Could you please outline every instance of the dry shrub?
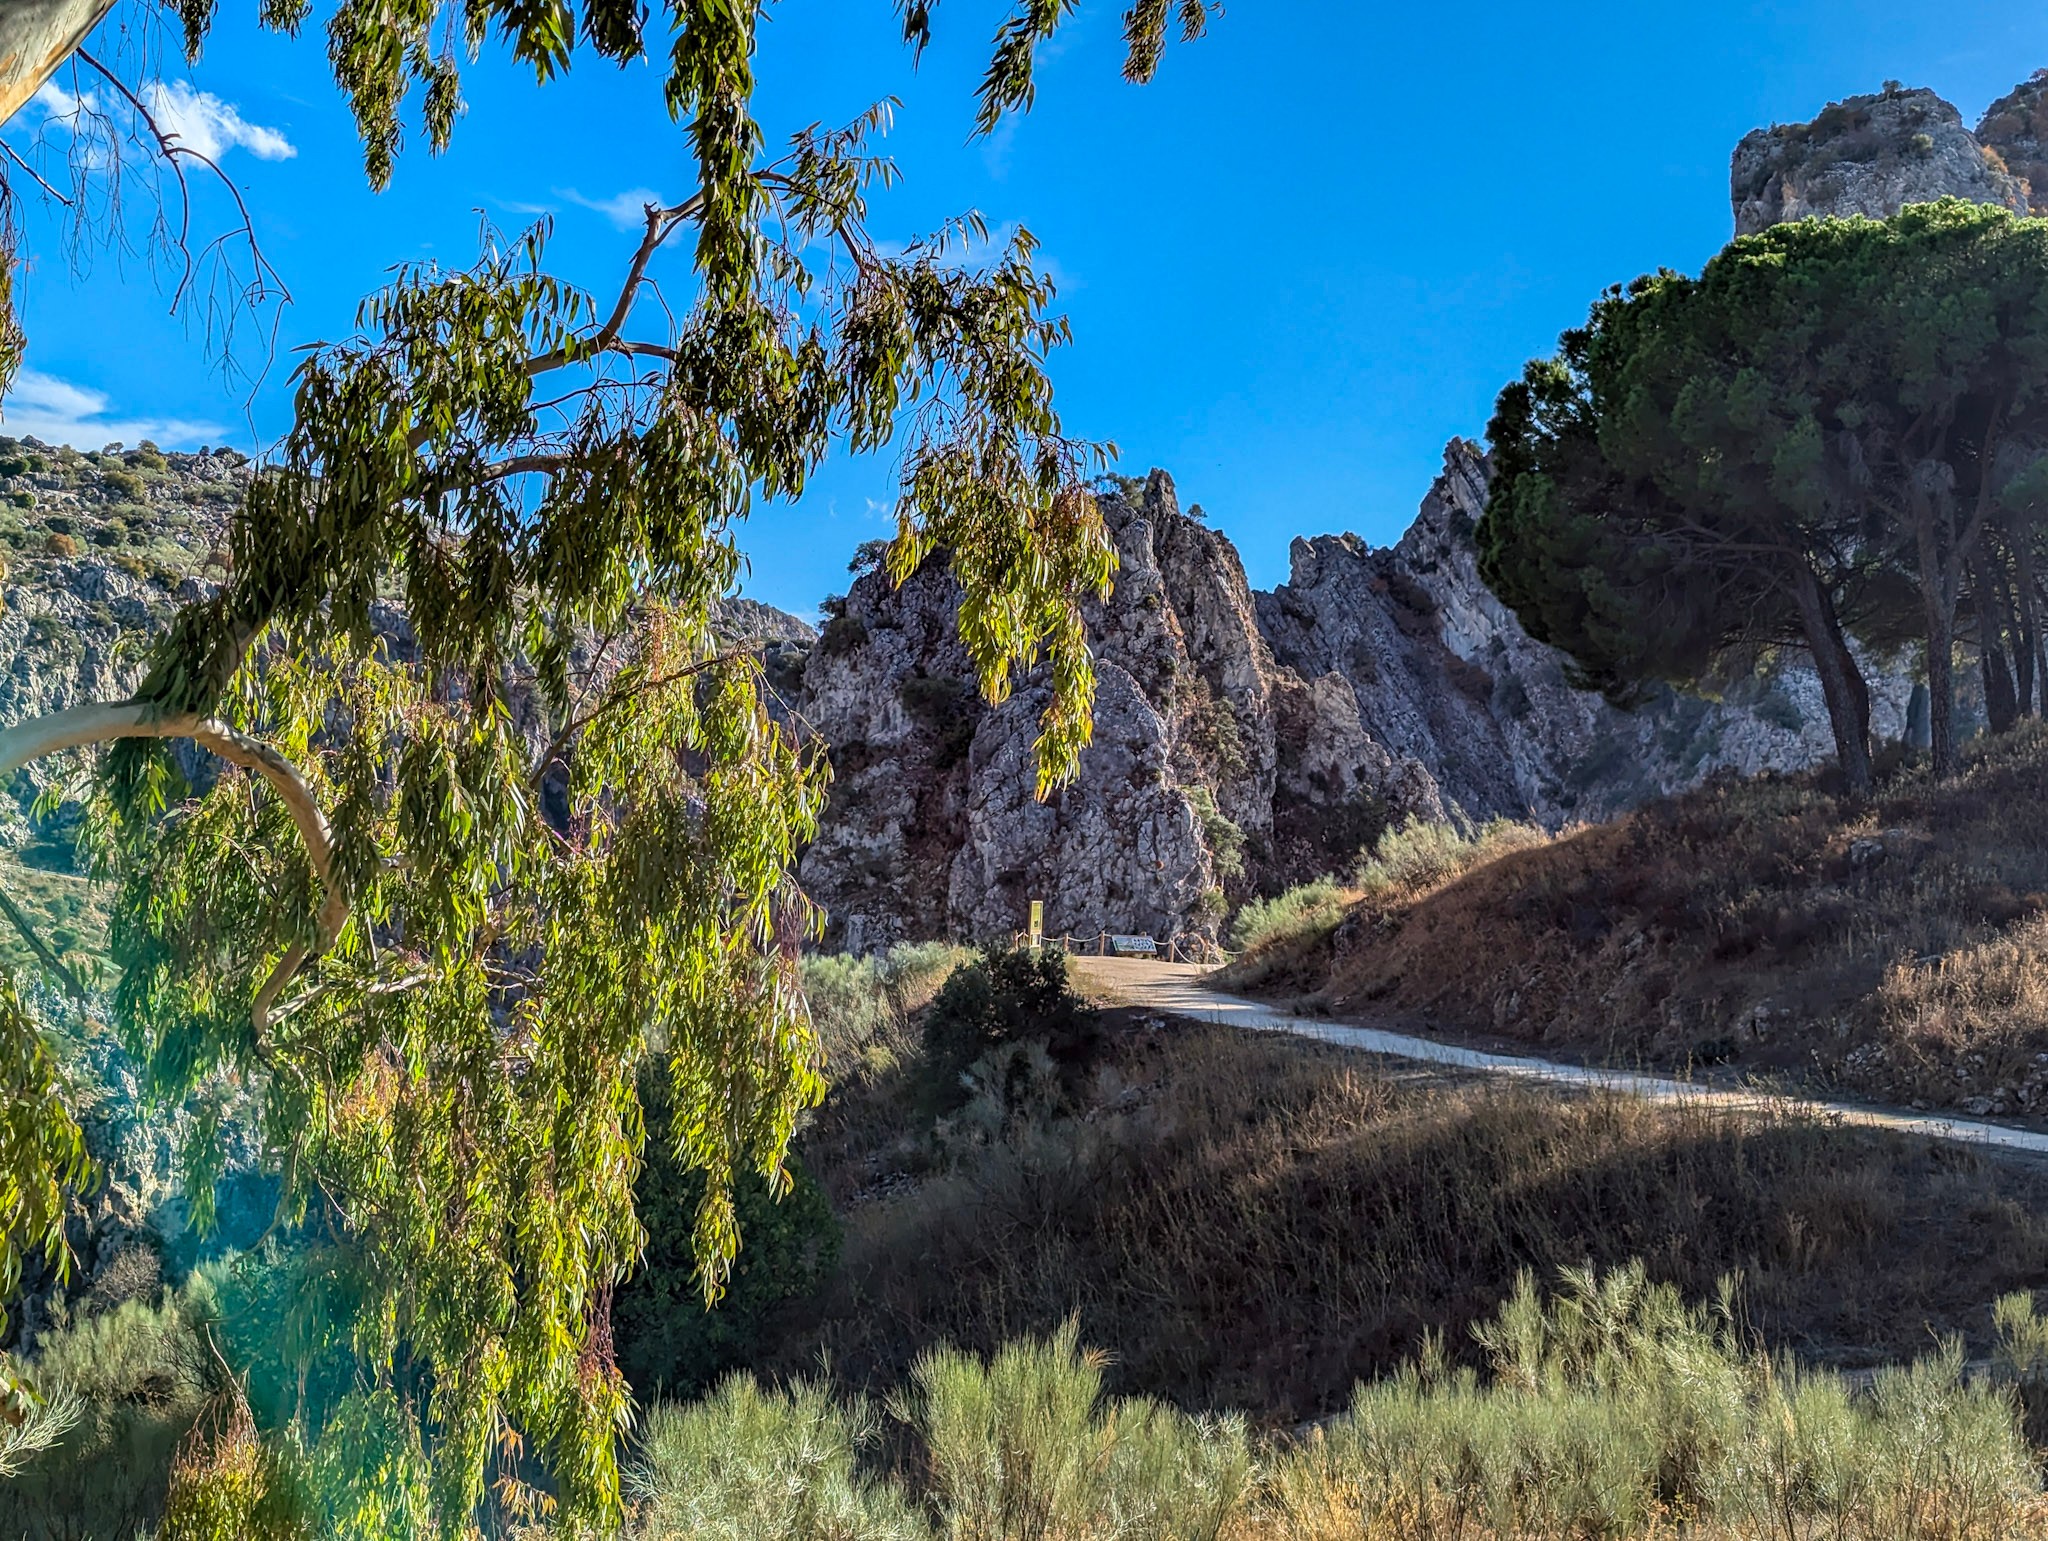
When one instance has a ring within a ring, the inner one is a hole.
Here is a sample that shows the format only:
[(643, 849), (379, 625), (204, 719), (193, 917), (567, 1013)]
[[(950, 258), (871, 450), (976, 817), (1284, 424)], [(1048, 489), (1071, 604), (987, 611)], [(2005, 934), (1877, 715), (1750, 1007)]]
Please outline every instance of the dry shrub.
[[(1761, 1353), (1740, 1328), (1732, 1279), (1702, 1309), (1632, 1264), (1605, 1273), (1568, 1269), (1547, 1298), (1525, 1272), (1501, 1309), (1475, 1332), (1486, 1368), (1453, 1368), (1437, 1341), (1391, 1376), (1357, 1386), (1347, 1413), (1301, 1437), (1252, 1438), (1238, 1417), (1190, 1416), (1150, 1401), (1105, 1395), (1103, 1356), (1083, 1348), (1071, 1321), (1048, 1338), (1018, 1339), (987, 1358), (942, 1348), (920, 1358), (906, 1392), (890, 1400), (907, 1456), (887, 1476), (860, 1471), (855, 1454), (875, 1433), (862, 1399), (837, 1404), (814, 1384), (772, 1394), (741, 1378), (694, 1408), (656, 1408), (633, 1477), (637, 1541), (777, 1537), (784, 1541), (1488, 1541), (2006, 1541), (2043, 1536), (2040, 1474), (2004, 1392), (1966, 1379), (1957, 1345), (1879, 1373), (1863, 1396), (1836, 1375), (1805, 1373)], [(2020, 1336), (2042, 1336), (2029, 1306)]]

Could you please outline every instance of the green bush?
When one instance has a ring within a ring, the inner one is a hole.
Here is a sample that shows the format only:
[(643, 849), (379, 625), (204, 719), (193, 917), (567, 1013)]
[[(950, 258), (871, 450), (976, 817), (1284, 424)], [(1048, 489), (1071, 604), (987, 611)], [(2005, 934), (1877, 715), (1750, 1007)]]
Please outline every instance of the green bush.
[(1322, 877), (1290, 889), (1273, 898), (1248, 902), (1240, 909), (1231, 929), (1232, 944), (1241, 951), (1252, 951), (1280, 940), (1333, 928), (1343, 916), (1346, 901), (1334, 878)]
[(1411, 815), (1404, 823), (1382, 835), (1371, 855), (1360, 861), (1355, 884), (1370, 898), (1405, 898), (1418, 896), (1481, 864), (1516, 850), (1534, 848), (1550, 838), (1539, 826), (1502, 819), (1492, 820), (1475, 830), (1450, 823), (1427, 822)]
[(647, 1417), (636, 1457), (627, 1468), (625, 1486), (634, 1510), (633, 1534), (642, 1541), (924, 1541), (932, 1534), (914, 1507), (895, 1489), (865, 1480), (857, 1468), (858, 1452), (876, 1439), (876, 1420), (866, 1404), (837, 1405), (822, 1386), (802, 1383), (785, 1392), (764, 1391), (748, 1377), (732, 1377), (704, 1401), (692, 1406), (657, 1404)]
[(898, 1404), (899, 1415), (914, 1425), (926, 1449), (931, 1491), (949, 1536), (991, 1541), (1061, 1541), (1068, 1537), (1154, 1537), (1179, 1541), (1213, 1541), (1246, 1497), (1254, 1471), (1248, 1439), (1240, 1420), (1197, 1420), (1150, 1401), (1111, 1402), (1103, 1397), (1102, 1355), (1080, 1349), (1076, 1325), (1070, 1323), (1050, 1340), (1010, 1343), (988, 1361), (947, 1349), (928, 1354), (912, 1371), (912, 1389)]
[(909, 1018), (928, 1004), (951, 971), (975, 956), (970, 949), (944, 942), (900, 943), (883, 956), (864, 956), (820, 954), (804, 958), (803, 986), (812, 1019), (825, 1050), (828, 1076), (836, 1082), (886, 1073), (914, 1055)]
[(919, 675), (904, 680), (899, 689), (899, 696), (911, 717), (933, 740), (932, 756), (935, 768), (948, 769), (966, 758), (978, 725), (978, 693), (973, 683), (952, 677)]
[(1044, 1044), (1054, 1059), (1071, 1064), (1084, 1055), (1092, 1039), (1092, 1017), (1082, 999), (1069, 987), (1065, 954), (1047, 949), (988, 949), (979, 959), (955, 969), (933, 1000), (922, 1023), (928, 1098), (941, 1113), (958, 1106), (969, 1096), (962, 1076), (983, 1056), (1002, 1046), (1030, 1041)]
[(189, 1297), (166, 1292), (156, 1302), (132, 1301), (40, 1337), (22, 1376), (40, 1397), (69, 1404), (78, 1414), (72, 1429), (0, 1487), (0, 1535), (25, 1541), (67, 1541), (73, 1537), (128, 1541), (157, 1525), (178, 1446), (197, 1421), (217, 1388), (216, 1367), (201, 1336), (201, 1316)]
[[(2041, 1481), (2003, 1389), (1964, 1380), (1959, 1347), (1878, 1375), (1863, 1395), (1836, 1374), (1804, 1372), (1764, 1355), (1738, 1331), (1732, 1281), (1711, 1309), (1688, 1305), (1633, 1264), (1603, 1277), (1579, 1270), (1547, 1297), (1529, 1278), (1478, 1335), (1488, 1366), (1453, 1368), (1439, 1340), (1396, 1375), (1358, 1387), (1349, 1413), (1302, 1438), (1254, 1446), (1242, 1423), (1104, 1395), (1104, 1356), (1082, 1349), (1072, 1322), (1050, 1339), (1012, 1342), (987, 1359), (943, 1348), (926, 1353), (888, 1408), (909, 1427), (921, 1459), (898, 1465), (907, 1477), (886, 1485), (863, 1480), (858, 1456), (879, 1432), (865, 1403), (836, 1404), (816, 1385), (778, 1394), (736, 1377), (698, 1406), (654, 1408), (627, 1481), (639, 1541), (773, 1537), (799, 1541), (894, 1541), (933, 1534), (955, 1541), (1610, 1541), (2000, 1541), (2041, 1534)], [(2015, 1355), (2043, 1338), (2028, 1306), (2001, 1305), (2001, 1329)]]
[(118, 465), (103, 465), (99, 469), (100, 479), (105, 487), (127, 500), (140, 500), (147, 496), (147, 482), (135, 472)]
[(647, 1115), (647, 1150), (634, 1197), (648, 1239), (640, 1268), (618, 1292), (612, 1309), (618, 1363), (638, 1393), (697, 1394), (730, 1370), (746, 1365), (758, 1347), (768, 1314), (784, 1302), (810, 1294), (823, 1284), (837, 1260), (841, 1233), (823, 1189), (797, 1158), (789, 1158), (790, 1189), (778, 1198), (757, 1172), (740, 1173), (732, 1193), (742, 1244), (722, 1299), (707, 1311), (696, 1267), (693, 1240), (696, 1217), (705, 1189), (703, 1174), (679, 1162), (665, 1078), (652, 1068), (642, 1081)]
[(1634, 1265), (1604, 1277), (1568, 1270), (1562, 1290), (1547, 1301), (1525, 1274), (1514, 1297), (1476, 1334), (1488, 1353), (1490, 1375), (1448, 1370), (1438, 1347), (1394, 1377), (1359, 1388), (1349, 1414), (1285, 1461), (1272, 1486), (1292, 1508), (1331, 1503), (1357, 1516), (1364, 1534), (1637, 1537), (1661, 1533), (1672, 1515), (1691, 1516), (1695, 1533), (1720, 1537), (2000, 1537), (2010, 1535), (2041, 1486), (2007, 1399), (1996, 1389), (1964, 1382), (1959, 1347), (1878, 1377), (1868, 1398), (1853, 1397), (1842, 1379), (1775, 1364), (1735, 1333), (1732, 1281), (1713, 1311), (1688, 1306)]

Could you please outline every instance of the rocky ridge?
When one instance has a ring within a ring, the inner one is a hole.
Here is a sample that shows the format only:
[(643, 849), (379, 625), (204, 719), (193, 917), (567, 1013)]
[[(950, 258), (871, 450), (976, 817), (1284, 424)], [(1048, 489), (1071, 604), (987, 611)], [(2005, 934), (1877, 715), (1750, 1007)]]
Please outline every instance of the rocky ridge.
[(1949, 197), (1996, 204), (2027, 215), (2037, 202), (2048, 202), (2048, 70), (2041, 70), (1988, 107), (1973, 130), (1966, 128), (1959, 110), (1931, 90), (1888, 82), (1881, 91), (1832, 103), (1809, 122), (1755, 129), (1738, 144), (1731, 161), (1731, 194), (1737, 235), (1751, 234), (1780, 221), (1822, 216), (1886, 218), (1908, 204)]
[[(1477, 444), (1455, 440), (1413, 526), (1394, 547), (1373, 548), (1352, 534), (1296, 540), (1288, 583), (1255, 594), (1231, 542), (1182, 508), (1165, 471), (1106, 492), (1101, 505), (1123, 565), (1111, 598), (1088, 615), (1099, 680), (1096, 735), (1074, 784), (1034, 803), (1031, 746), (1045, 685), (1034, 678), (997, 709), (982, 703), (952, 629), (959, 590), (937, 565), (898, 588), (871, 571), (840, 602), (803, 667), (798, 712), (829, 744), (837, 775), (823, 826), (800, 871), (806, 889), (830, 911), (830, 942), (863, 951), (926, 935), (993, 937), (1016, 932), (1038, 898), (1051, 933), (1214, 934), (1234, 901), (1351, 864), (1380, 831), (1403, 820), (1531, 818), (1551, 826), (1608, 815), (1721, 770), (1750, 774), (1823, 762), (1832, 750), (1817, 679), (1791, 662), (1739, 683), (1717, 702), (1668, 694), (1633, 714), (1571, 685), (1562, 655), (1530, 638), (1478, 579), (1472, 532), (1485, 498), (1487, 467)], [(1877, 680), (1873, 724), (1880, 737), (1904, 733), (1909, 681)]]

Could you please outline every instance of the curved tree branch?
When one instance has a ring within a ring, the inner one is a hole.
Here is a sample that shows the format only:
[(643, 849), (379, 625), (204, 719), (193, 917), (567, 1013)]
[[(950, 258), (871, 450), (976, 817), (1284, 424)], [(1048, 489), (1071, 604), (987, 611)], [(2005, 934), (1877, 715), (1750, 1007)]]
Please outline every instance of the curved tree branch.
[(232, 764), (261, 775), (285, 805), (301, 835), (314, 874), (322, 890), (313, 943), (293, 942), (274, 966), (253, 1000), (252, 1016), (259, 1041), (268, 1027), (272, 1005), (303, 964), (331, 947), (349, 916), (348, 898), (333, 878), (333, 840), (328, 821), (303, 773), (277, 749), (222, 722), (195, 713), (163, 714), (149, 702), (127, 701), (76, 706), (18, 723), (0, 732), (0, 777), (56, 752), (129, 738), (188, 738)]

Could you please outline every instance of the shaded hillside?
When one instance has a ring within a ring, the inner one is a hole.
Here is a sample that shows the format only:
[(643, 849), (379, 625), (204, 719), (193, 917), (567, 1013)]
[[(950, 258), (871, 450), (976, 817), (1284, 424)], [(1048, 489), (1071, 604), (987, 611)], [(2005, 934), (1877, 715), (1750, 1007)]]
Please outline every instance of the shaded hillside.
[(845, 1227), (839, 1260), (820, 1291), (767, 1320), (752, 1363), (763, 1370), (807, 1374), (826, 1356), (834, 1378), (876, 1391), (895, 1388), (919, 1354), (940, 1341), (985, 1351), (1077, 1316), (1084, 1340), (1110, 1352), (1114, 1386), (1198, 1408), (1230, 1406), (1280, 1426), (1341, 1408), (1355, 1380), (1393, 1369), (1437, 1330), (1457, 1358), (1474, 1353), (1467, 1329), (1507, 1297), (1518, 1273), (1639, 1259), (1698, 1299), (1729, 1269), (1744, 1272), (1746, 1316), (1769, 1344), (1811, 1362), (1870, 1363), (1917, 1352), (1934, 1335), (1956, 1332), (1983, 1348), (1996, 1295), (2034, 1282), (2048, 1258), (2048, 1173), (1906, 1138), (1791, 1119), (1479, 1083), (1287, 1039), (1113, 1010), (1082, 1039), (981, 1071), (966, 1106), (935, 1120), (926, 1099), (933, 1074), (914, 1019), (852, 1044), (840, 1015), (821, 1018), (839, 1068), (834, 1093), (799, 1145)]

